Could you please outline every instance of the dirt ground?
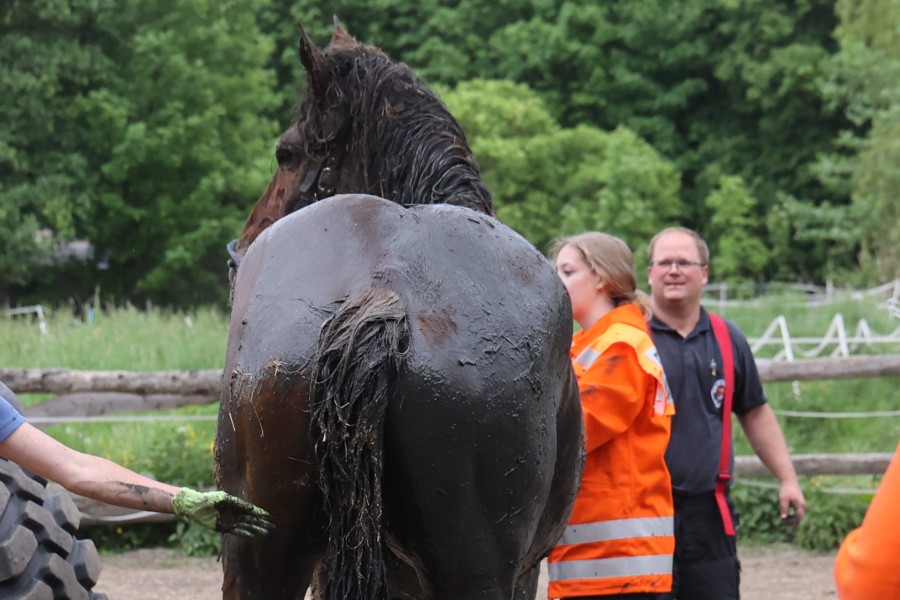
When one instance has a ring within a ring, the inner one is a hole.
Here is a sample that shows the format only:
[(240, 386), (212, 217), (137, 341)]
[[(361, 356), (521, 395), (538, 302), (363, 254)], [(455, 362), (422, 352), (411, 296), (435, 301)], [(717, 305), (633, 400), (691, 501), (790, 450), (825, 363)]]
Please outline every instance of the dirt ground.
[[(103, 557), (103, 570), (95, 591), (106, 593), (111, 600), (212, 600), (221, 598), (221, 567), (215, 558), (187, 558), (172, 550), (150, 549)], [(836, 597), (832, 576), (833, 554), (819, 555), (806, 553), (787, 546), (742, 549), (740, 553), (742, 564), (742, 600), (815, 600)], [(544, 575), (538, 591), (537, 599), (546, 598), (546, 579)]]

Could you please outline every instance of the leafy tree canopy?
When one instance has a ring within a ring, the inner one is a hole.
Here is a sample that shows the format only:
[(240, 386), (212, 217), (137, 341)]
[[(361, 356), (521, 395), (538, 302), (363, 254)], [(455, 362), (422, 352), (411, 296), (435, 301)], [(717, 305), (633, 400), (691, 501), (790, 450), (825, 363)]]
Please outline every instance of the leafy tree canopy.
[(235, 234), (253, 198), (259, 194), (269, 173), (260, 159), (268, 154), (276, 129), (273, 123), (258, 116), (274, 104), (271, 75), (263, 67), (272, 43), (258, 31), (254, 17), (261, 0), (237, 0), (225, 4), (203, 0), (155, 2), (75, 3), (48, 1), (5, 3), (0, 10), (0, 52), (4, 56), (3, 97), (17, 100), (2, 102), (2, 126), (0, 206), (24, 206), (39, 226), (50, 228), (61, 240), (84, 236), (94, 244), (97, 258), (109, 268), (87, 274), (83, 285), (97, 286), (116, 297), (144, 297), (161, 302), (199, 302), (223, 297), (224, 243)]
[(552, 117), (540, 98), (526, 86), (505, 81), (472, 80), (442, 94), (447, 105), (462, 124), (482, 168), (484, 178), (493, 191), (499, 217), (545, 251), (558, 236), (590, 229), (604, 230), (621, 237), (634, 247), (640, 247), (660, 228), (676, 220), (682, 209), (678, 195), (679, 173), (672, 163), (664, 159), (648, 144), (626, 127), (607, 132), (585, 125), (569, 128), (562, 127)]

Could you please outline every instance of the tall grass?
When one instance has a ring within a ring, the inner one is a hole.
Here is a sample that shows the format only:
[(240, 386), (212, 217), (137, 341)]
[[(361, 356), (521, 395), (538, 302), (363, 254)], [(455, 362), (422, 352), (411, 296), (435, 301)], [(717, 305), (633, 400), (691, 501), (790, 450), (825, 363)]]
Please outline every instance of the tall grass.
[[(223, 367), (229, 318), (225, 312), (207, 308), (186, 313), (156, 309), (138, 310), (134, 305), (93, 311), (55, 310), (46, 316), (47, 334), (41, 335), (37, 322), (29, 317), (0, 318), (0, 365), (7, 367), (32, 368), (66, 368), (84, 370), (121, 370), (140, 371), (214, 369)], [(66, 444), (79, 450), (103, 456), (146, 474), (181, 485), (212, 485), (212, 446), (215, 433), (214, 421), (183, 420), (142, 423), (75, 423), (50, 427), (47, 432)], [(199, 481), (196, 471), (205, 468), (185, 464), (180, 472), (162, 457), (166, 439), (182, 440), (181, 446), (206, 463), (205, 474)], [(218, 405), (213, 405), (147, 413), (153, 415), (214, 415)], [(20, 396), (26, 406), (42, 400), (45, 396), (28, 394)]]
[(157, 309), (139, 310), (132, 305), (120, 308), (100, 310), (83, 315), (69, 310), (53, 310), (47, 317), (47, 335), (42, 335), (36, 322), (31, 317), (0, 318), (0, 364), (5, 367), (42, 368), (60, 367), (89, 370), (130, 370), (137, 371), (202, 369), (219, 368), (223, 364), (227, 339), (228, 317), (224, 311), (207, 308), (185, 313)]

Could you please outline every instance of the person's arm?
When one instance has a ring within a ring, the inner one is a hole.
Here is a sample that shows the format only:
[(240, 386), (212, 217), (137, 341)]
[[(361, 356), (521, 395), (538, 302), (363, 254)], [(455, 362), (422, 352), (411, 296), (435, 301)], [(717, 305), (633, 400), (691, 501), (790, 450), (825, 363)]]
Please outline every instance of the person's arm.
[(768, 469), (780, 481), (779, 504), (781, 517), (785, 520), (790, 514), (790, 507), (794, 507), (797, 520), (802, 519), (805, 512), (806, 502), (795, 472), (782, 431), (770, 406), (766, 403), (753, 408), (745, 414), (737, 417), (753, 450)]
[(157, 482), (103, 458), (83, 453), (68, 447), (29, 424), (25, 423), (0, 444), (0, 454), (23, 467), (61, 485), (73, 493), (123, 507), (165, 513), (173, 513), (172, 500), (180, 488)]
[[(213, 530), (244, 535), (263, 534), (273, 526), (266, 511), (223, 492), (200, 492), (155, 481), (106, 459), (77, 451), (66, 446), (28, 423), (24, 423), (0, 443), (0, 455), (41, 476), (58, 483), (71, 492), (111, 504), (134, 509), (174, 514)], [(227, 522), (221, 518), (223, 509), (229, 516)]]
[(866, 600), (874, 598), (892, 598), (900, 588), (900, 522), (897, 518), (897, 508), (900, 504), (900, 445), (898, 445), (893, 458), (866, 513), (862, 525), (850, 533), (842, 543), (834, 564), (834, 574), (838, 595), (843, 600)]
[(640, 366), (634, 349), (625, 343), (616, 343), (609, 347), (582, 377), (579, 383), (585, 422), (585, 441), (586, 451), (590, 452), (629, 429), (641, 410), (645, 409), (646, 387), (650, 378)]

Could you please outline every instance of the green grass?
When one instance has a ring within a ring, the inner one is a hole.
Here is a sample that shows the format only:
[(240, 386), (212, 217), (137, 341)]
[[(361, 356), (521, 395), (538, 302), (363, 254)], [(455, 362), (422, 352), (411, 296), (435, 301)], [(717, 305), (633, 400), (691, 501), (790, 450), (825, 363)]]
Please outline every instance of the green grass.
[[(777, 316), (785, 315), (791, 337), (823, 337), (836, 313), (842, 314), (848, 337), (853, 336), (860, 320), (865, 319), (874, 335), (891, 334), (900, 324), (877, 299), (854, 299), (847, 295), (840, 296), (836, 302), (826, 307), (806, 307), (801, 295), (785, 296), (769, 297), (758, 303), (716, 311), (735, 321), (750, 338), (760, 337)], [(893, 411), (900, 408), (900, 377), (840, 379), (793, 383), (789, 382), (767, 383), (765, 388), (773, 409), (818, 412), (864, 412)], [(900, 417), (831, 419), (778, 416), (791, 450), (796, 453), (891, 452), (900, 438)], [(852, 354), (900, 353), (900, 344), (879, 344), (852, 349)], [(740, 434), (736, 439), (736, 453), (751, 454), (750, 446)], [(773, 357), (781, 346), (766, 346), (756, 353), (757, 358)], [(819, 357), (826, 358), (837, 345), (831, 345)]]
[(41, 335), (37, 324), (31, 317), (0, 318), (0, 363), (5, 367), (36, 368), (58, 367), (87, 370), (126, 370), (141, 371), (201, 369), (220, 368), (223, 364), (227, 340), (228, 316), (222, 311), (205, 309), (184, 313), (151, 309), (143, 312), (132, 306), (95, 312), (90, 322), (71, 310), (60, 309), (53, 311), (47, 317), (47, 335)]
[[(31, 317), (0, 318), (0, 366), (15, 368), (66, 368), (82, 370), (118, 370), (141, 371), (209, 369), (223, 368), (229, 315), (209, 308), (186, 313), (151, 309), (143, 311), (131, 306), (94, 312), (89, 320), (82, 314), (69, 309), (54, 310), (46, 317), (47, 335), (41, 335), (37, 322)], [(175, 469), (162, 469), (146, 460), (153, 447), (159, 445), (161, 439), (177, 438), (180, 430), (192, 432), (206, 449), (210, 474), (201, 485), (211, 485), (212, 444), (215, 433), (215, 422), (186, 420), (133, 423), (75, 423), (50, 427), (47, 432), (66, 444), (79, 450), (103, 456), (149, 475), (183, 485), (187, 484)], [(155, 411), (147, 415), (215, 415), (217, 404), (166, 411)], [(23, 394), (19, 396), (26, 405), (45, 399), (47, 395)]]

